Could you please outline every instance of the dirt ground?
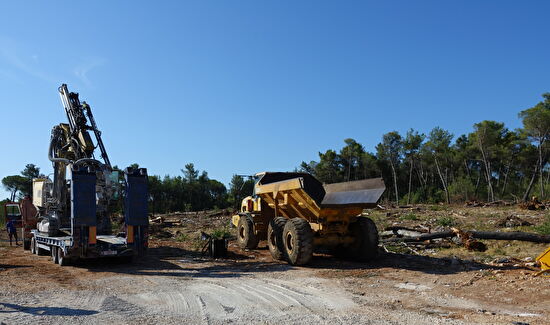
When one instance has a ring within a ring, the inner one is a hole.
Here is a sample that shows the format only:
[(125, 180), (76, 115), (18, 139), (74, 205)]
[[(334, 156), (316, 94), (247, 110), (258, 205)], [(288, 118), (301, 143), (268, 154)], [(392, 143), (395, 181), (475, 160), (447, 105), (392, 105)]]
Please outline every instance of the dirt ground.
[[(255, 323), (346, 324), (350, 323), (373, 324), (550, 324), (550, 277), (532, 277), (536, 269), (528, 261), (544, 250), (548, 245), (527, 243), (484, 241), (490, 248), (485, 253), (472, 253), (457, 245), (444, 248), (416, 250), (420, 255), (389, 245), (379, 259), (370, 263), (359, 263), (337, 259), (327, 255), (316, 254), (309, 266), (294, 267), (281, 262), (273, 262), (264, 242), (255, 251), (241, 251), (231, 240), (227, 259), (211, 259), (196, 252), (201, 243), (197, 238), (202, 228), (209, 231), (225, 229), (229, 221), (229, 216), (187, 216), (179, 222), (155, 231), (151, 240), (149, 256), (132, 264), (122, 264), (115, 261), (95, 261), (64, 268), (54, 264), (47, 257), (32, 255), (21, 248), (8, 247), (4, 232), (0, 238), (0, 278), (3, 284), (0, 293), (0, 324), (36, 323), (40, 324), (109, 323), (115, 324), (144, 323), (189, 323), (194, 324)], [(457, 213), (453, 220), (456, 226), (472, 229), (479, 220), (489, 224), (511, 214), (521, 215), (535, 226), (545, 220), (545, 212), (527, 212), (512, 207), (490, 208), (453, 208), (415, 207), (410, 209), (399, 209), (369, 212), (381, 229), (396, 224), (414, 227), (421, 223), (436, 227), (449, 223), (437, 221)]]

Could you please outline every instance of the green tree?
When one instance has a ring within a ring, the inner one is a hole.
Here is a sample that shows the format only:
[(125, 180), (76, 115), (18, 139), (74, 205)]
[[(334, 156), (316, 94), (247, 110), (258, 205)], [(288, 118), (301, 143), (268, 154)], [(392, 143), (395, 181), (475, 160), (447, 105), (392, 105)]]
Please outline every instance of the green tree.
[(254, 181), (250, 176), (245, 180), (244, 176), (238, 175), (233, 175), (229, 185), (229, 193), (228, 198), (230, 206), (237, 209), (240, 207), (241, 202), (245, 197), (253, 194)]
[(439, 176), (446, 198), (446, 202), (450, 204), (450, 199), (448, 187), (448, 162), (451, 152), (450, 146), (453, 136), (451, 133), (439, 127), (435, 127), (430, 133), (425, 147), (432, 156), (434, 160), (438, 176)]
[(411, 195), (412, 179), (414, 164), (421, 146), (425, 138), (425, 134), (419, 134), (416, 130), (410, 129), (407, 133), (405, 138), (403, 142), (403, 147), (404, 159), (408, 162), (409, 166), (408, 194), (407, 195), (407, 204), (410, 204), (411, 200)]
[(488, 189), (488, 200), (493, 201), (495, 200), (493, 182), (494, 164), (498, 162), (498, 158), (505, 145), (508, 132), (503, 123), (492, 121), (486, 121), (474, 124), (474, 132), (470, 134), (472, 140), (471, 142), (476, 144), (481, 154), (481, 159), (483, 162)]
[(383, 135), (382, 140), (383, 141), (376, 146), (377, 153), (377, 157), (385, 162), (389, 163), (393, 180), (394, 189), (396, 204), (399, 204), (398, 184), (397, 175), (397, 170), (399, 166), (401, 159), (401, 155), (403, 143), (401, 135), (397, 131), (393, 131)]
[(546, 148), (545, 144), (550, 136), (550, 93), (545, 93), (541, 96), (545, 99), (534, 106), (519, 113), (519, 116), (522, 120), (524, 128), (531, 139), (537, 144), (538, 154), (538, 164), (537, 169), (540, 176), (540, 194), (543, 199), (545, 195), (544, 190), (544, 167), (546, 163)]
[(11, 201), (14, 201), (18, 195), (18, 192), (22, 196), (31, 195), (28, 186), (28, 179), (22, 176), (18, 175), (13, 175), (11, 176), (7, 176), (2, 179), (2, 183), (5, 189), (11, 193), (10, 198)]

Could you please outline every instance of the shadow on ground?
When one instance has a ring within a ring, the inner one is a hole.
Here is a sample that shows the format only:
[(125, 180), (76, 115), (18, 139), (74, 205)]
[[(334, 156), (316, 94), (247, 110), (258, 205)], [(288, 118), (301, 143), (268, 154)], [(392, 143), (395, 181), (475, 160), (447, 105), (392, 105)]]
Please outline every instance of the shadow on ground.
[(245, 255), (230, 251), (226, 258), (218, 258), (216, 259), (204, 256), (196, 252), (174, 247), (159, 247), (155, 248), (150, 248), (147, 256), (141, 258), (137, 258), (131, 263), (125, 263), (124, 261), (115, 259), (102, 259), (81, 261), (72, 266), (85, 268), (93, 272), (108, 272), (133, 275), (158, 276), (187, 277), (192, 278), (234, 278), (253, 273), (286, 271), (293, 268), (291, 265), (270, 261), (257, 261)]
[(97, 311), (81, 309), (76, 309), (64, 307), (28, 307), (16, 304), (4, 303), (0, 303), (0, 307), (1, 306), (9, 310), (0, 310), (0, 313), (20, 312), (38, 316), (86, 316), (95, 314), (99, 313)]
[(376, 260), (369, 262), (357, 262), (339, 259), (329, 255), (316, 255), (308, 266), (315, 269), (341, 269), (345, 270), (390, 268), (411, 270), (423, 272), (429, 274), (437, 274), (441, 275), (450, 274), (454, 274), (466, 271), (477, 270), (502, 270), (529, 269), (524, 267), (516, 267), (511, 265), (497, 266), (485, 264), (470, 260), (464, 260), (456, 258), (442, 258), (426, 256), (395, 253), (383, 253)]

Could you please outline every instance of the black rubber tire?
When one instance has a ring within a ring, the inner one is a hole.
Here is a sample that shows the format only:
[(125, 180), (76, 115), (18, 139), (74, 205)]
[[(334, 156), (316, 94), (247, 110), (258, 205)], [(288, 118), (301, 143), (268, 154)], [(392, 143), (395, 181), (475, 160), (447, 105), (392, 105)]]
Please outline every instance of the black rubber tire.
[(39, 247), (37, 243), (36, 244), (36, 254), (40, 256), (45, 256), (49, 255), (49, 252), (48, 251), (44, 249)]
[(23, 249), (26, 250), (30, 250), (31, 246), (31, 241), (29, 240), (24, 239), (23, 242)]
[(294, 265), (302, 265), (306, 264), (311, 260), (313, 253), (313, 232), (307, 220), (300, 218), (293, 218), (288, 220), (283, 229), (283, 239), (286, 258), (289, 264)]
[(62, 266), (66, 266), (70, 264), (70, 259), (69, 259), (65, 257), (63, 249), (57, 249), (57, 260), (59, 265)]
[(238, 223), (237, 232), (237, 241), (239, 245), (242, 249), (253, 249), (257, 248), (259, 242), (259, 238), (255, 235), (253, 222), (246, 216), (241, 216)]
[(53, 263), (58, 264), (58, 251), (57, 253), (58, 248), (54, 246), (51, 246), (50, 251), (51, 259)]
[(370, 218), (364, 217), (358, 217), (357, 221), (349, 225), (351, 235), (355, 238), (355, 242), (348, 249), (354, 259), (361, 261), (370, 261), (374, 259), (378, 256), (378, 246), (379, 240), (377, 228), (374, 222)]
[(272, 257), (276, 260), (281, 260), (285, 259), (285, 249), (283, 239), (283, 231), (285, 226), (287, 222), (287, 219), (283, 217), (274, 217), (270, 222), (268, 227), (267, 236), (268, 247)]
[(36, 241), (34, 237), (32, 237), (31, 240), (30, 248), (31, 254), (37, 254), (36, 247), (37, 249), (36, 245)]

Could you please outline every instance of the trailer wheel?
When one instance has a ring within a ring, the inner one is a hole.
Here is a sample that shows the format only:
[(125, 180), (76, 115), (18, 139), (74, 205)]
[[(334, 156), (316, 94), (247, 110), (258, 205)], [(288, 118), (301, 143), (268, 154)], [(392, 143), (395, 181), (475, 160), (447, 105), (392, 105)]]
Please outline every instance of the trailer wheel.
[(242, 249), (255, 249), (258, 245), (259, 239), (254, 233), (254, 226), (252, 220), (251, 220), (245, 216), (241, 216), (239, 219), (238, 228), (237, 241), (239, 245)]
[(273, 259), (278, 260), (283, 260), (285, 256), (284, 253), (285, 249), (283, 239), (283, 232), (287, 219), (283, 217), (276, 217), (271, 220), (268, 227), (267, 238), (268, 243), (268, 247)]
[(31, 254), (37, 254), (36, 247), (37, 249), (36, 245), (36, 241), (34, 237), (31, 238), (30, 248)]
[(51, 259), (54, 264), (58, 264), (58, 248), (55, 246), (51, 246), (50, 252), (51, 254)]
[(65, 257), (63, 249), (57, 249), (57, 261), (60, 266), (65, 266), (69, 265), (70, 260), (69, 259)]
[(307, 220), (300, 218), (293, 218), (288, 220), (284, 227), (283, 234), (283, 239), (285, 250), (285, 254), (289, 263), (292, 265), (302, 265), (306, 264), (311, 260), (313, 253), (313, 233)]
[(34, 253), (39, 256), (44, 256), (48, 255), (48, 252), (44, 249), (39, 247), (37, 242), (36, 241), (35, 237), (32, 238), (32, 239), (34, 243)]
[(364, 217), (359, 217), (356, 222), (350, 224), (349, 229), (355, 240), (354, 244), (351, 245), (350, 252), (354, 258), (360, 261), (370, 261), (377, 257), (378, 253), (378, 244), (379, 240), (378, 233), (375, 223), (370, 218)]

